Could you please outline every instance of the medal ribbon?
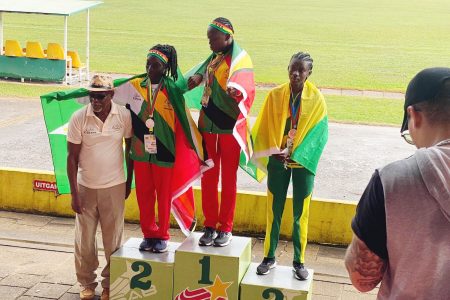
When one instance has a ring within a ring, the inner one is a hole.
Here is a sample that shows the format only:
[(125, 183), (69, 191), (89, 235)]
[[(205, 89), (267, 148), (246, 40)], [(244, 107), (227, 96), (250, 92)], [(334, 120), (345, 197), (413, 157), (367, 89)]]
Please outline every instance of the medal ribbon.
[[(300, 91), (294, 98), (294, 95), (291, 89), (291, 94), (290, 101), (289, 110), (291, 121), (291, 129), (296, 129), (300, 114), (301, 114), (301, 107), (300, 102), (302, 91)], [(298, 99), (299, 97), (300, 95), (300, 99)]]
[(210, 86), (213, 81), (214, 75), (215, 72), (220, 64), (223, 60), (225, 56), (226, 55), (221, 54), (217, 54), (217, 56), (213, 59), (211, 61), (208, 65), (207, 68), (207, 76), (205, 86), (208, 87)]
[[(159, 91), (160, 91), (162, 84), (163, 81), (161, 80), (154, 92), (152, 90), (151, 83), (150, 79), (148, 79), (147, 90), (147, 96), (148, 102), (149, 102), (146, 110), (148, 111), (148, 114), (150, 118), (153, 118), (153, 113), (154, 113), (157, 96)], [(150, 111), (149, 109), (150, 107)]]

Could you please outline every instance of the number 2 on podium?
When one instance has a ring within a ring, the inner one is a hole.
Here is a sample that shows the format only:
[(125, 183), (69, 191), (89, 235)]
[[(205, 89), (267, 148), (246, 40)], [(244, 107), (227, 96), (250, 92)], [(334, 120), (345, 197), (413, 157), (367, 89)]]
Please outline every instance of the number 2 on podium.
[[(263, 298), (266, 299), (282, 300), (284, 299), (284, 295), (283, 294), (280, 290), (273, 288), (269, 288), (265, 290), (264, 290), (262, 294)], [(275, 296), (275, 298), (271, 298), (271, 296)]]
[[(147, 290), (151, 288), (151, 280), (144, 281), (143, 278), (144, 278), (151, 275), (152, 271), (152, 267), (148, 263), (141, 261), (135, 261), (131, 266), (132, 270), (139, 273), (131, 278), (130, 285), (130, 289), (138, 288), (139, 289), (143, 290)], [(141, 272), (141, 268), (142, 266), (142, 270)]]
[(198, 281), (199, 284), (210, 284), (214, 283), (210, 280), (210, 256), (204, 256), (203, 258), (199, 260), (200, 265), (202, 266), (201, 275), (201, 279), (199, 280)]

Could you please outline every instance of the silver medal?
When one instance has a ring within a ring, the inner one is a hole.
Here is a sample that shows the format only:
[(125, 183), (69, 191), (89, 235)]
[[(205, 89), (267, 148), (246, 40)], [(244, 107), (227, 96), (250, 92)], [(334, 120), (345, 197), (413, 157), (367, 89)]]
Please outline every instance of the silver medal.
[(149, 129), (154, 127), (154, 120), (150, 118), (146, 120), (145, 124), (148, 129), (149, 127)]

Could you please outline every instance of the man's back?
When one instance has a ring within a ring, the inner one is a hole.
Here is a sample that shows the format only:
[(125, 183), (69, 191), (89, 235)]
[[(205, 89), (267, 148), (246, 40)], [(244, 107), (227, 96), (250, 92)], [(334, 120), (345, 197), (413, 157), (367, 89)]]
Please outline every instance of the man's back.
[(379, 293), (379, 299), (448, 299), (450, 295), (450, 285), (447, 278), (450, 273), (450, 140), (446, 140), (433, 147), (420, 149), (410, 158), (390, 164), (383, 168), (379, 172), (384, 191), (385, 200), (388, 265), (384, 275)]

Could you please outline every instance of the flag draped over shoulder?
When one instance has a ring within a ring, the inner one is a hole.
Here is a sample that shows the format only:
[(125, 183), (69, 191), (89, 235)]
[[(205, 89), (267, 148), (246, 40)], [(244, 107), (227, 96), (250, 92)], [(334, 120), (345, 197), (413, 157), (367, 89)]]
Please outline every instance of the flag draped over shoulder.
[[(239, 103), (239, 108), (240, 112), (233, 130), (233, 136), (235, 137), (241, 148), (241, 159), (244, 163), (248, 162), (252, 154), (251, 142), (249, 141), (250, 136), (248, 132), (247, 116), (248, 116), (255, 97), (255, 88), (253, 66), (251, 59), (247, 52), (243, 49), (240, 48), (236, 41), (234, 41), (231, 51), (231, 63), (227, 83), (227, 87), (231, 87), (236, 89), (242, 93), (242, 99)], [(186, 103), (191, 108), (201, 109), (201, 95), (202, 97), (204, 87), (202, 86), (196, 88), (189, 92), (185, 93)], [(199, 69), (203, 69), (211, 60), (214, 54), (210, 54), (212, 55), (202, 63), (190, 70), (185, 76), (186, 79), (195, 74)]]
[[(175, 162), (173, 166), (174, 172), (172, 183), (172, 212), (180, 227), (185, 234), (189, 234), (194, 229), (196, 224), (194, 199), (190, 195), (193, 182), (200, 177), (202, 173), (210, 167), (203, 146), (202, 138), (191, 116), (181, 93), (176, 91), (186, 85), (184, 80), (176, 83), (167, 78), (164, 83), (167, 87), (168, 93), (178, 121), (175, 132), (177, 141)], [(49, 138), (58, 190), (60, 194), (71, 193), (66, 169), (67, 151), (67, 128), (71, 115), (77, 110), (89, 102), (88, 91), (83, 88), (70, 91), (56, 92), (41, 96), (41, 102)], [(114, 81), (115, 91), (113, 102), (122, 105), (128, 105), (134, 112), (139, 111), (144, 100), (142, 96), (130, 82), (134, 78), (145, 77), (145, 73), (126, 79), (118, 79)]]
[[(326, 106), (323, 96), (317, 88), (310, 82), (306, 80), (301, 98), (301, 114), (298, 122), (296, 135), (294, 139), (293, 151), (290, 158), (304, 167), (314, 174), (316, 173), (318, 162), (328, 139), (328, 122)], [(281, 146), (284, 134), (286, 121), (289, 116), (290, 87), (288, 82), (271, 90), (266, 97), (265, 101), (252, 130), (253, 146), (254, 153), (251, 162), (245, 167), (262, 170), (266, 174), (267, 170), (268, 157), (273, 154), (277, 154), (281, 153)]]

